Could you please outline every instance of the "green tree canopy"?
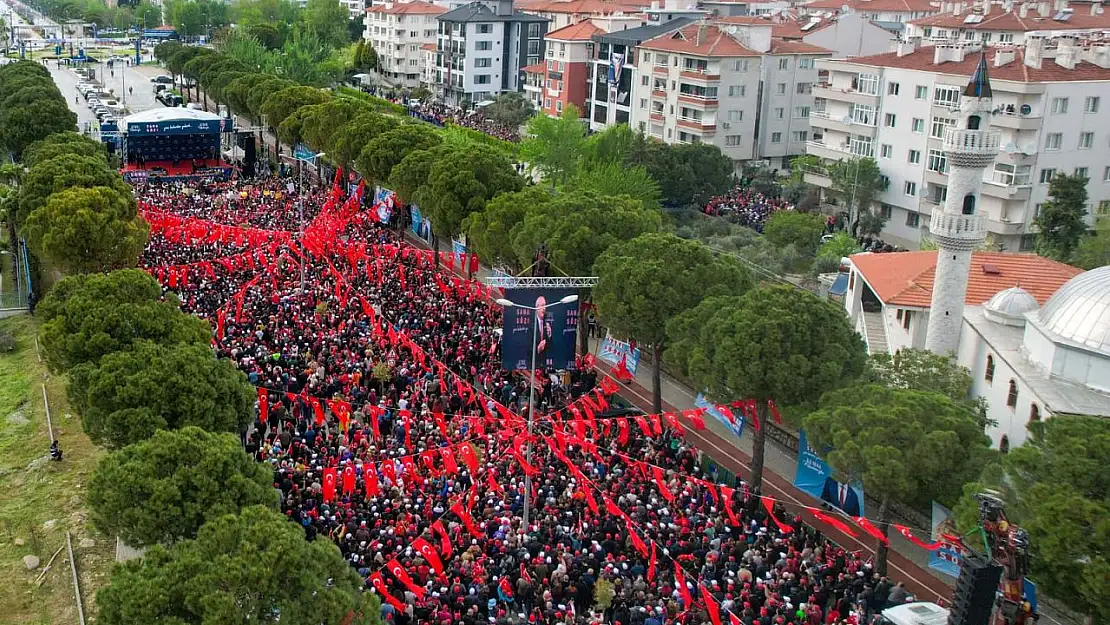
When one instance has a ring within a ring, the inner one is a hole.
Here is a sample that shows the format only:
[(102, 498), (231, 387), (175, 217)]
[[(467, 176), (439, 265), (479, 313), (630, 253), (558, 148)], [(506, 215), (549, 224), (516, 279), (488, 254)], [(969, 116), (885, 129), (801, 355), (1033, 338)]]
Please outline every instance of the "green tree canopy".
[(54, 263), (56, 267), (67, 273), (83, 273), (100, 272), (135, 266), (149, 236), (149, 225), (138, 215), (134, 197), (109, 187), (98, 186), (90, 188), (72, 188), (52, 194), (44, 205), (34, 211), (28, 216), (23, 229), (32, 247)]
[(426, 211), (438, 231), (451, 236), (459, 233), (463, 221), (468, 215), (483, 210), (489, 200), (501, 193), (517, 191), (523, 187), (523, 181), (507, 158), (495, 149), (483, 144), (477, 144), (468, 148), (449, 146), (440, 152), (431, 164), (425, 191), (420, 196), (422, 209)]
[(318, 104), (328, 101), (330, 97), (327, 92), (317, 88), (304, 86), (291, 86), (271, 94), (262, 105), (261, 112), (266, 118), (266, 123), (273, 128), (279, 128), (282, 122), (302, 107)]
[(348, 169), (352, 167), (364, 147), (376, 137), (398, 126), (398, 122), (395, 118), (373, 112), (364, 112), (342, 125), (330, 138), (327, 149), (329, 156), (336, 162)]
[(467, 236), (468, 245), (478, 256), (491, 265), (505, 264), (515, 269), (521, 269), (531, 262), (531, 255), (522, 260), (518, 257), (513, 245), (512, 234), (529, 212), (546, 212), (555, 198), (555, 194), (547, 188), (533, 185), (516, 192), (503, 193), (490, 200), (482, 211), (470, 215), (463, 221), (462, 228)]
[(1094, 232), (1089, 236), (1084, 237), (1079, 243), (1075, 257), (1075, 265), (1088, 270), (1110, 264), (1110, 220), (1104, 220), (1097, 224)]
[[(737, 299), (708, 301), (673, 320), (666, 328), (670, 346), (666, 354), (667, 361), (675, 365), (712, 399), (723, 403), (747, 399), (757, 399), (760, 421), (767, 423), (767, 400), (786, 406), (815, 403), (823, 391), (838, 388), (854, 382), (863, 373), (866, 362), (866, 347), (841, 310), (824, 300), (787, 284), (755, 288)], [(761, 487), (766, 427), (753, 432), (752, 487)]]
[(450, 151), (449, 147), (442, 143), (432, 148), (425, 150), (416, 150), (409, 153), (398, 164), (394, 166), (387, 182), (388, 186), (397, 194), (400, 201), (407, 204), (420, 203), (419, 194), (427, 185), (434, 162), (442, 155)]
[(118, 173), (108, 167), (102, 157), (85, 156), (75, 153), (66, 153), (43, 161), (39, 161), (22, 176), (19, 189), (18, 208), (14, 216), (17, 227), (21, 227), (31, 213), (45, 205), (49, 197), (56, 192), (77, 188), (109, 187), (122, 193), (130, 193), (130, 189), (124, 182)]
[(894, 388), (941, 393), (956, 402), (970, 402), (973, 381), (969, 370), (946, 357), (923, 349), (903, 348), (893, 356), (886, 352), (870, 355), (870, 371), (874, 381)]
[(253, 117), (249, 104), (249, 97), (256, 85), (268, 79), (268, 75), (255, 73), (247, 73), (232, 80), (224, 87), (223, 96), (230, 109), (237, 114), (247, 117)]
[(303, 18), (308, 27), (327, 45), (334, 49), (346, 45), (350, 41), (348, 30), (349, 11), (346, 6), (342, 4), (337, 0), (308, 0), (303, 10)]
[[(806, 432), (815, 449), (828, 449), (827, 460), (841, 482), (861, 481), (865, 492), (881, 501), (878, 516), (884, 536), (892, 518), (890, 505), (897, 501), (926, 506), (932, 500), (951, 503), (958, 499), (962, 485), (978, 476), (990, 456), (990, 444), (978, 415), (940, 393), (892, 388), (876, 384), (867, 384), (829, 391), (821, 399), (819, 409), (804, 419)], [(879, 540), (876, 553), (876, 568), (881, 575), (886, 573), (886, 546)]]
[(587, 169), (625, 163), (626, 159), (636, 146), (637, 136), (628, 125), (623, 123), (612, 125), (587, 137), (583, 146), (580, 162), (581, 166)]
[(404, 124), (378, 134), (366, 144), (355, 161), (356, 170), (371, 183), (383, 183), (389, 179), (394, 166), (401, 162), (412, 151), (430, 149), (441, 142), (432, 127), (426, 124)]
[(554, 186), (567, 182), (576, 169), (584, 142), (586, 126), (580, 118), (578, 108), (570, 104), (563, 111), (561, 116), (556, 118), (545, 115), (537, 115), (530, 120), (527, 126), (524, 140), (520, 146), (520, 159), (542, 173), (543, 177)]
[(1087, 229), (1084, 218), (1087, 214), (1085, 206), (1088, 200), (1087, 185), (1089, 181), (1087, 177), (1077, 174), (1072, 175), (1060, 173), (1050, 180), (1048, 198), (1033, 221), (1040, 231), (1036, 234), (1035, 249), (1039, 255), (1065, 263), (1070, 261)]
[(844, 231), (839, 231), (828, 241), (821, 244), (818, 252), (818, 256), (835, 260), (838, 265), (842, 258), (858, 253), (862, 252), (862, 250), (856, 241), (851, 235)]
[[(267, 76), (255, 83), (246, 97), (246, 102), (252, 117), (258, 121), (265, 114), (264, 107), (271, 98), (278, 93), (288, 88), (296, 86), (294, 82), (282, 78)], [(235, 88), (239, 89), (238, 83)]]
[(102, 159), (106, 161), (106, 154), (104, 145), (76, 132), (61, 132), (50, 135), (44, 139), (29, 145), (23, 154), (23, 163), (25, 167), (31, 168), (50, 159), (68, 154)]
[(156, 545), (141, 559), (131, 561), (112, 570), (111, 583), (96, 594), (100, 622), (104, 625), (148, 625), (156, 622), (188, 624), (217, 623), (238, 624), (275, 622), (279, 613), (281, 625), (379, 625), (380, 607), (376, 596), (361, 591), (361, 579), (330, 540), (305, 541), (303, 531), (279, 513), (260, 507), (248, 507), (239, 515), (226, 515), (209, 521), (199, 531), (196, 540), (184, 540), (167, 549)]
[(748, 269), (735, 256), (715, 256), (709, 248), (698, 242), (682, 239), (672, 234), (649, 233), (611, 246), (596, 259), (595, 270), (599, 280), (593, 291), (593, 298), (604, 325), (620, 337), (633, 338), (642, 344), (651, 346), (653, 353), (653, 410), (662, 412), (660, 366), (667, 339), (666, 324), (681, 313), (697, 306), (705, 298), (717, 295), (740, 295), (753, 286), (753, 280)]
[(968, 530), (978, 524), (977, 504), (972, 496), (989, 489), (999, 493), (1005, 504), (1008, 518), (1028, 532), (1031, 555), (1031, 578), (1041, 590), (1072, 608), (1094, 617), (1094, 622), (1107, 622), (1110, 618), (1110, 422), (1100, 416), (1058, 415), (1046, 420), (1029, 423), (1030, 439), (985, 468), (979, 481), (966, 484), (965, 496), (955, 511), (963, 529)]
[(530, 101), (521, 92), (507, 91), (498, 95), (491, 104), (485, 107), (484, 113), (495, 121), (511, 128), (518, 128), (531, 118), (535, 114), (535, 109)]
[(764, 234), (772, 244), (782, 247), (793, 245), (802, 253), (808, 256), (814, 256), (820, 243), (825, 226), (825, 220), (822, 215), (802, 213), (795, 211), (782, 210), (773, 213), (768, 219), (764, 228)]
[(647, 137), (641, 133), (637, 135), (635, 142), (625, 161), (629, 165), (645, 167), (652, 178), (659, 183), (664, 203), (671, 206), (704, 206), (712, 196), (723, 194), (731, 186), (734, 172), (733, 162), (715, 146), (706, 143), (688, 144), (667, 144)]
[(607, 162), (589, 166), (583, 161), (568, 185), (568, 189), (591, 191), (601, 196), (618, 196), (625, 195), (640, 201), (646, 208), (659, 209), (661, 200), (661, 193), (659, 185), (644, 167), (624, 164), (617, 162)]
[(81, 363), (98, 361), (103, 356), (129, 347), (138, 341), (145, 340), (163, 344), (184, 344), (208, 345), (211, 339), (211, 330), (207, 322), (182, 312), (175, 295), (169, 293), (163, 301), (160, 284), (142, 270), (126, 269), (104, 274), (83, 274), (66, 277), (55, 285), (35, 310), (41, 324), (40, 339), (46, 361), (53, 372), (61, 372)]
[[(858, 222), (861, 211), (870, 208), (886, 185), (877, 163), (874, 159), (866, 157), (859, 157), (827, 163), (830, 182), (828, 193), (850, 214), (850, 228), (858, 229)], [(854, 235), (857, 230), (852, 230)]]
[(61, 132), (74, 131), (77, 126), (77, 117), (60, 98), (54, 98), (38, 102), (32, 107), (22, 106), (0, 110), (0, 140), (6, 148), (18, 157), (28, 146), (53, 134)]
[(158, 429), (177, 429), (192, 425), (214, 432), (240, 433), (251, 421), (256, 393), (247, 381), (246, 376), (229, 361), (215, 358), (207, 345), (162, 345), (141, 341), (129, 350), (107, 354), (96, 363), (85, 363), (72, 368), (68, 391), (69, 400), (81, 415), (85, 431), (94, 442), (112, 448), (118, 448), (150, 438)]
[(275, 509), (280, 495), (273, 487), (273, 472), (268, 466), (257, 462), (244, 452), (241, 441), (233, 434), (207, 432), (197, 427), (190, 426), (174, 431), (159, 430), (149, 439), (135, 443), (102, 458), (93, 474), (89, 487), (88, 500), (98, 530), (121, 536), (127, 544), (138, 547), (159, 544), (170, 545), (181, 539), (195, 538), (199, 529), (206, 521), (230, 514), (238, 514), (242, 508), (254, 505), (265, 505)]

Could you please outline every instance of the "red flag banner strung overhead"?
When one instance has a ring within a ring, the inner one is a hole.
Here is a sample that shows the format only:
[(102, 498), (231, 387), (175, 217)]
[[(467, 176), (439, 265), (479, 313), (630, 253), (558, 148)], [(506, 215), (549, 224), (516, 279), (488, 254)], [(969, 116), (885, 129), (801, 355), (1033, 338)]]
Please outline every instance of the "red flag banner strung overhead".
[(674, 561), (675, 578), (675, 582), (680, 594), (683, 604), (683, 608), (687, 610), (693, 606), (693, 599), (687, 585), (684, 573), (682, 568), (678, 561)]
[(934, 551), (944, 546), (944, 541), (938, 541), (931, 543), (927, 543), (922, 540), (913, 534), (909, 527), (893, 524), (893, 527), (908, 540), (919, 547), (929, 551)]
[(421, 537), (412, 542), (412, 548), (422, 556), (428, 563), (431, 569), (435, 572), (437, 576), (444, 577), (444, 571), (443, 565), (438, 554), (429, 542)]

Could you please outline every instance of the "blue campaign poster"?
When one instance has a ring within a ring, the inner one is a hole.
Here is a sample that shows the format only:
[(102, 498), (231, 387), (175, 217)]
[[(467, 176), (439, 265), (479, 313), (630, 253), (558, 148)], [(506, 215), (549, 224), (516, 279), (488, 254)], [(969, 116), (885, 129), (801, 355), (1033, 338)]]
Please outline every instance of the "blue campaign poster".
[(539, 335), (535, 337), (536, 368), (569, 369), (574, 368), (576, 353), (576, 332), (579, 306), (575, 303), (558, 305), (559, 301), (567, 296), (577, 293), (577, 289), (551, 289), (506, 289), (504, 298), (521, 305), (505, 309), (503, 320), (502, 349), (502, 367), (507, 370), (530, 370), (534, 332), (538, 327)]
[(431, 222), (427, 217), (423, 215), (421, 211), (417, 205), (410, 205), (411, 223), (411, 230), (413, 234), (426, 242), (430, 243), (432, 236), (432, 227)]
[(830, 467), (808, 444), (805, 431), (799, 429), (799, 452), (794, 484), (798, 489), (814, 497), (819, 498), (850, 516), (864, 516), (864, 494), (861, 486), (857, 484), (844, 484), (836, 480)]
[(616, 366), (622, 359), (625, 359), (625, 365), (629, 373), (634, 377), (637, 371), (640, 357), (640, 352), (639, 348), (632, 348), (628, 342), (620, 341), (608, 334), (602, 341), (599, 352), (600, 359), (611, 365)]
[(695, 406), (704, 409), (706, 413), (711, 416), (733, 433), (738, 441), (741, 437), (744, 425), (744, 418), (737, 414), (738, 411), (733, 411), (733, 415), (736, 422), (735, 425), (710, 402), (705, 398), (704, 394), (699, 392), (695, 399)]
[[(954, 577), (958, 577), (961, 557), (961, 549), (956, 545), (946, 541), (944, 546), (930, 553), (929, 560), (929, 567), (933, 569)], [(959, 536), (951, 511), (944, 506), (934, 501), (932, 505), (931, 536), (932, 541), (943, 540), (943, 535)]]

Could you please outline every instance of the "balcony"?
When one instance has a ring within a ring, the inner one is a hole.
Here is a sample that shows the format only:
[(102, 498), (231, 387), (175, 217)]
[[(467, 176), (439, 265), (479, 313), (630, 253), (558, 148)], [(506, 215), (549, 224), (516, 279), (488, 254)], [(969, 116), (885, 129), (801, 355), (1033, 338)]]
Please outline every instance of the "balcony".
[(1031, 184), (1008, 184), (1003, 180), (988, 180), (983, 182), (981, 191), (983, 195), (1000, 199), (1025, 202), (1029, 199), (1032, 186)]
[(711, 73), (700, 71), (680, 71), (680, 78), (706, 82), (716, 81), (720, 81), (720, 75), (716, 73)]
[(705, 109), (713, 109), (718, 107), (718, 100), (692, 95), (682, 94), (678, 96), (678, 101), (681, 103), (686, 104)]
[(1004, 220), (985, 219), (987, 232), (998, 235), (1008, 236), (1025, 234), (1026, 226), (1024, 222), (1016, 222)]
[(663, 123), (665, 119), (662, 112), (652, 112), (649, 117), (651, 121), (656, 122)]
[(834, 86), (830, 83), (818, 83), (813, 86), (812, 95), (816, 98), (824, 98), (835, 101), (846, 102), (876, 106), (879, 98), (877, 94), (864, 93), (850, 87), (844, 87)]
[(827, 143), (816, 141), (806, 141), (806, 154), (833, 160), (841, 160), (855, 156), (849, 152), (847, 143)]
[(820, 128), (847, 133), (854, 131), (850, 118), (846, 116), (832, 116), (826, 111), (811, 111), (810, 116), (810, 125), (815, 128)]
[(707, 133), (716, 131), (716, 125), (715, 121), (702, 119), (702, 120), (687, 118), (679, 118), (676, 125), (684, 129)]
[(664, 90), (653, 90), (651, 94), (654, 98), (666, 99), (668, 93)]
[(663, 66), (655, 65), (652, 70), (655, 75), (664, 76), (669, 76), (669, 69), (667, 66)]
[(1034, 130), (1039, 129), (1043, 121), (1042, 116), (1038, 113), (1031, 113), (1027, 115), (1023, 115), (1017, 112), (1000, 111), (993, 114), (991, 118), (991, 125), (995, 127), (1017, 130)]
[(943, 207), (937, 206), (932, 209), (929, 230), (934, 237), (943, 238), (945, 244), (959, 248), (973, 249), (977, 244), (985, 238), (984, 218), (980, 215), (954, 215), (945, 213)]
[(1000, 142), (1000, 133), (995, 131), (948, 128), (945, 133), (943, 144), (943, 149), (947, 156), (950, 166), (978, 168), (985, 168), (991, 164), (999, 152)]

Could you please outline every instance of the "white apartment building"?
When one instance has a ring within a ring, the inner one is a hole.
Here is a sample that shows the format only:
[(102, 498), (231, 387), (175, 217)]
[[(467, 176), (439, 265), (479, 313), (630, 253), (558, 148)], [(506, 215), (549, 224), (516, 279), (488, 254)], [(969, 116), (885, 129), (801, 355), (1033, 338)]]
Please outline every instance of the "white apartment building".
[(637, 49), (638, 81), (633, 84), (632, 127), (667, 142), (706, 142), (716, 145), (737, 163), (762, 158), (775, 168), (788, 166), (791, 157), (803, 153), (810, 132), (807, 120), (813, 104), (812, 89), (817, 80), (816, 59), (830, 55), (828, 51), (799, 41), (789, 41), (773, 38), (770, 25), (740, 25), (705, 21), (691, 24), (641, 43)]
[(642, 11), (650, 6), (650, 0), (520, 0), (515, 3), (516, 8), (525, 13), (549, 19), (548, 31), (554, 31), (588, 19), (606, 16), (642, 17)]
[(471, 2), (438, 16), (437, 42), (434, 87), (435, 95), (451, 105), (473, 105), (489, 100), (504, 91), (522, 91), (524, 82), (523, 67), (537, 63), (544, 57), (543, 39), (547, 31), (548, 19), (514, 10), (512, 0), (496, 0), (487, 2)]
[(379, 61), (379, 75), (383, 81), (393, 86), (412, 88), (419, 85), (426, 66), (426, 51), (421, 48), (437, 41), (438, 16), (448, 11), (446, 7), (418, 0), (406, 2), (385, 2), (366, 9), (364, 39), (370, 42), (377, 53)]
[[(1023, 48), (998, 46), (988, 51), (994, 107), (990, 125), (1001, 133), (1001, 152), (984, 177), (979, 213), (985, 218), (989, 238), (1004, 251), (1023, 251), (1032, 249), (1035, 215), (1048, 196), (1049, 182), (1056, 173), (1081, 173), (1089, 178), (1088, 222), (1110, 213), (1110, 130), (1103, 120), (1110, 101), (1110, 46), (1061, 37), (1049, 40), (1030, 35)], [(981, 44), (938, 45), (917, 50), (912, 43), (900, 43), (895, 52), (852, 59), (818, 61), (819, 70), (827, 73), (827, 80), (816, 88), (807, 153), (835, 161), (860, 156), (875, 158), (888, 186), (878, 197), (879, 209), (888, 220), (881, 237), (889, 242), (916, 250), (927, 228), (933, 206), (942, 205), (947, 197), (947, 162), (941, 149), (945, 129), (955, 123), (952, 111), (959, 102), (961, 90), (980, 58)], [(827, 188), (830, 180), (821, 174), (807, 174), (808, 181)]]
[(1023, 44), (1027, 33), (1050, 30), (1057, 35), (1066, 33), (1085, 34), (1110, 29), (1110, 14), (1106, 14), (1100, 1), (1086, 6), (1071, 7), (1066, 0), (1027, 2), (1008, 0), (1000, 1), (982, 0), (977, 2), (947, 2), (943, 5), (944, 11), (932, 16), (911, 21), (906, 25), (905, 38), (921, 38), (923, 45), (964, 41), (979, 41), (988, 46), (1000, 44)]
[(363, 19), (366, 9), (365, 0), (340, 0), (340, 3), (349, 9), (349, 18), (353, 20)]
[(852, 12), (860, 13), (869, 20), (884, 22), (899, 22), (904, 23), (938, 13), (941, 9), (941, 4), (934, 0), (813, 0), (795, 7), (801, 15), (831, 15)]

